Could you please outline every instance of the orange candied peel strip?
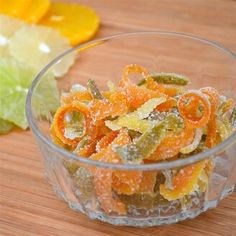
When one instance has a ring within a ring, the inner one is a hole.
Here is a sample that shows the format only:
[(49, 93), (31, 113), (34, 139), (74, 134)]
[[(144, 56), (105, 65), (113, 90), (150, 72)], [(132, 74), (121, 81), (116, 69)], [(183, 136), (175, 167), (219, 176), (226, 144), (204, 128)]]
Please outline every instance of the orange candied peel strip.
[[(185, 122), (185, 125), (191, 128), (200, 128), (204, 126), (209, 122), (211, 111), (211, 107), (208, 99), (202, 92), (192, 90), (182, 95), (178, 101), (178, 110)], [(197, 111), (197, 109), (201, 104), (202, 108), (202, 115), (199, 117), (195, 114), (192, 113), (192, 109), (188, 109), (189, 107), (189, 103), (192, 104), (193, 100), (195, 103), (194, 110)]]
[(129, 195), (133, 194), (139, 190), (140, 184), (142, 180), (142, 171), (135, 171), (117, 170), (113, 172), (113, 177), (112, 188), (119, 194), (124, 194)]
[(171, 97), (173, 97), (175, 96), (180, 92), (180, 88), (182, 88), (182, 86), (166, 84), (160, 84), (155, 81), (154, 80), (152, 77), (148, 77), (146, 80), (146, 88), (151, 89), (149, 90), (159, 91), (159, 92), (167, 95)]
[(163, 84), (159, 84), (155, 81), (154, 80), (152, 77), (148, 77), (146, 80), (146, 88), (150, 89), (151, 90), (157, 90), (162, 93), (166, 92), (165, 91), (164, 85)]
[(107, 147), (108, 145), (112, 143), (115, 138), (116, 138), (119, 133), (118, 131), (111, 131), (111, 132), (101, 138), (96, 145), (96, 151), (99, 152), (103, 149)]
[(157, 98), (163, 95), (163, 94), (158, 91), (151, 90), (144, 87), (141, 87), (136, 85), (133, 85), (126, 87), (124, 91), (126, 95), (128, 100), (129, 106), (132, 109), (137, 109), (150, 99), (153, 98)]
[[(84, 104), (77, 102), (73, 102), (75, 103), (65, 105), (59, 108), (56, 113), (54, 117), (53, 124), (55, 134), (57, 138), (61, 140), (63, 143), (68, 145), (75, 146), (84, 136), (88, 134), (91, 126), (92, 121), (90, 111)], [(85, 130), (82, 136), (74, 139), (70, 139), (65, 137), (64, 135), (66, 126), (65, 121), (65, 115), (70, 112), (74, 112), (72, 111), (77, 111), (83, 114), (85, 119)]]
[[(121, 215), (126, 214), (126, 209), (124, 204), (118, 200), (113, 198), (112, 184), (112, 180), (113, 170), (109, 169), (95, 168), (96, 169), (92, 170), (94, 178), (94, 183), (97, 196), (98, 199), (101, 207), (106, 213), (115, 212)], [(111, 145), (123, 145), (127, 144), (131, 142), (131, 140), (126, 130), (121, 130), (119, 134), (118, 135), (109, 146), (103, 149), (99, 152), (94, 154), (89, 158), (93, 160), (108, 162), (113, 163), (119, 163), (120, 159), (118, 155), (113, 151)]]
[(92, 140), (86, 145), (84, 146), (86, 147), (80, 148), (82, 149), (78, 151), (77, 154), (78, 155), (84, 157), (88, 157), (95, 153), (96, 152), (96, 148), (97, 140)]
[(150, 195), (154, 193), (155, 184), (156, 184), (157, 171), (143, 171), (142, 178), (139, 188), (137, 192), (137, 193), (146, 194), (150, 194)]
[(161, 112), (167, 112), (176, 106), (177, 106), (177, 100), (171, 97), (169, 97), (166, 102), (164, 102), (156, 107), (155, 110)]
[(157, 148), (155, 152), (146, 159), (150, 160), (163, 160), (174, 157), (176, 155), (180, 152), (181, 148), (182, 148), (192, 143), (195, 133), (193, 128), (185, 127), (183, 131), (182, 131), (178, 134), (171, 135), (166, 137), (162, 140), (160, 144)]
[(173, 187), (173, 189), (171, 189), (167, 188), (164, 184), (160, 185), (160, 193), (163, 197), (169, 201), (171, 201), (182, 198), (186, 195), (190, 194), (196, 190), (198, 186), (198, 182), (200, 176), (204, 170), (205, 165), (205, 161), (201, 161), (201, 162), (184, 167), (179, 171), (173, 179), (172, 181)]
[(200, 91), (208, 96), (211, 104), (211, 108), (210, 119), (208, 124), (208, 128), (206, 141), (206, 145), (210, 148), (211, 148), (216, 145), (217, 141), (216, 139), (217, 135), (216, 120), (216, 113), (218, 108), (219, 102), (219, 95), (218, 91), (214, 88), (210, 87), (206, 87), (201, 89), (200, 90)]
[(103, 99), (104, 100), (95, 99), (92, 101), (91, 110), (92, 113), (96, 120), (101, 120), (110, 116), (115, 117), (113, 116), (118, 116), (126, 114), (128, 112), (128, 108), (127, 99), (125, 95), (121, 93), (117, 92), (116, 92), (110, 96), (109, 100)]
[(91, 91), (86, 90), (84, 91), (71, 92), (70, 94), (63, 94), (61, 98), (61, 102), (64, 104), (73, 103), (71, 102), (80, 101), (78, 102), (87, 101), (91, 101), (93, 98), (90, 92)]
[[(142, 174), (142, 172), (138, 171), (121, 171), (117, 170), (113, 172), (112, 179), (112, 188), (119, 193), (128, 194), (132, 194), (136, 192), (139, 188), (139, 184), (141, 180)], [(116, 138), (119, 132), (117, 131), (112, 131), (101, 139), (97, 144), (96, 148), (97, 152), (101, 151), (102, 150), (112, 143), (115, 138)]]
[(119, 87), (124, 87), (129, 86), (133, 84), (129, 77), (129, 74), (132, 73), (140, 73), (143, 77), (147, 77), (149, 74), (146, 68), (142, 66), (135, 64), (132, 64), (125, 66), (123, 70), (122, 77), (122, 78), (119, 83)]

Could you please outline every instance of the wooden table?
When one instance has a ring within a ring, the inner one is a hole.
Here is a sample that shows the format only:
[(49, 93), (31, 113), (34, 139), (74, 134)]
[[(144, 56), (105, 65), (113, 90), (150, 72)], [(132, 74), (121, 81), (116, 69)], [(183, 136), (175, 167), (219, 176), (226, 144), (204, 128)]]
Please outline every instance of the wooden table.
[[(0, 137), (0, 236), (13, 235), (19, 236), (30, 235), (56, 235), (71, 236), (75, 235), (84, 236), (94, 235), (98, 236), (107, 235), (119, 236), (124, 235), (129, 236), (140, 235), (186, 235), (190, 236), (205, 235), (211, 236), (216, 235), (224, 236), (236, 235), (236, 192), (222, 201), (218, 207), (205, 213), (193, 220), (188, 220), (174, 225), (141, 229), (137, 229), (130, 227), (117, 227), (89, 219), (85, 216), (70, 210), (67, 204), (57, 198), (43, 176), (43, 169), (40, 155), (29, 131), (15, 131), (8, 135)], [(145, 30), (166, 30), (186, 32), (202, 36), (223, 44), (227, 47), (236, 52), (236, 0), (230, 0), (142, 0), (98, 0), (80, 0), (79, 2), (94, 8), (101, 17), (102, 24), (98, 36), (110, 35), (116, 33)]]

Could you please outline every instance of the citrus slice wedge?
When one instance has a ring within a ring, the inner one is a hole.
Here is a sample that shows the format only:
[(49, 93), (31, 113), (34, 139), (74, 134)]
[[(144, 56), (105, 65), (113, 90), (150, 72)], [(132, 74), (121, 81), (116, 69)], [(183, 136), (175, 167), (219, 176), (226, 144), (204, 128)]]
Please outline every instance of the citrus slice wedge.
[(29, 5), (25, 12), (21, 18), (27, 22), (30, 23), (37, 23), (47, 12), (50, 6), (50, 0), (33, 0)]
[(25, 24), (24, 23), (24, 22), (13, 17), (6, 16), (4, 15), (0, 15), (0, 56), (4, 56), (4, 57), (9, 55), (8, 47), (9, 39), (15, 32), (18, 29)]
[[(41, 69), (59, 54), (70, 48), (68, 41), (64, 38), (56, 31), (47, 27), (31, 25), (25, 25), (18, 30), (14, 34), (9, 41), (9, 47), (10, 55), (19, 61), (26, 64), (35, 69), (39, 71)], [(53, 74), (58, 77), (66, 73), (69, 68), (73, 63), (75, 54), (71, 53), (71, 55), (66, 57), (61, 61), (56, 64), (52, 69)]]
[[(0, 118), (9, 121), (22, 128), (25, 129), (29, 126), (28, 125), (25, 114), (25, 106), (26, 96), (30, 85), (35, 76), (36, 72), (32, 69), (23, 64), (11, 59), (5, 59), (1, 58), (0, 61)], [(47, 80), (43, 78), (42, 82), (41, 82), (35, 92), (39, 92), (41, 96), (35, 96), (32, 102), (33, 102), (38, 114), (47, 116), (49, 111), (55, 111), (59, 103), (59, 98), (57, 89), (56, 84), (52, 75), (49, 80), (49, 77)]]
[(15, 17), (17, 17), (21, 18), (22, 16), (25, 12), (32, 0), (0, 0), (0, 14), (3, 14)]
[(58, 30), (61, 34), (69, 40), (71, 45), (75, 45), (85, 41), (91, 38), (96, 32), (99, 26), (99, 18), (94, 11), (90, 8), (79, 4), (71, 3), (70, 4), (66, 3), (59, 2), (51, 3), (51, 7), (45, 17), (40, 21), (40, 24), (51, 27)]

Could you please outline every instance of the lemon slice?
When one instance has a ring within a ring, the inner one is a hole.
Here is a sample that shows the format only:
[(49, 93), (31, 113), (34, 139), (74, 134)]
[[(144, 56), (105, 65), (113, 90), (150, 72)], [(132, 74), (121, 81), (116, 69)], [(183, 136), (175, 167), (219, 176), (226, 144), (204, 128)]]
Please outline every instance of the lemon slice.
[[(46, 65), (53, 59), (61, 53), (70, 48), (67, 40), (63, 37), (56, 31), (48, 27), (31, 25), (24, 25), (13, 35), (9, 41), (9, 47), (10, 55), (14, 58), (21, 62), (26, 64), (38, 71), (42, 69)], [(55, 65), (52, 69), (53, 74), (58, 77), (61, 76), (67, 72), (69, 68), (73, 63), (76, 55), (72, 53), (61, 61)]]
[[(28, 125), (25, 114), (25, 108), (26, 96), (28, 92), (29, 87), (36, 74), (35, 70), (34, 70), (15, 60), (10, 59), (6, 59), (0, 58), (0, 118), (7, 121), (11, 122), (20, 127), (26, 129)], [(33, 105), (37, 110), (37, 115), (44, 113), (46, 117), (49, 111), (55, 111), (58, 105), (59, 99), (56, 83), (53, 77), (49, 78), (42, 80), (35, 92), (40, 94), (38, 96), (34, 95)]]
[(37, 23), (47, 12), (50, 6), (50, 1), (48, 0), (33, 0), (29, 5), (25, 13), (23, 14), (22, 19), (26, 21), (26, 22), (33, 23)]
[(25, 12), (32, 0), (0, 0), (0, 14), (5, 14), (10, 16), (17, 17), (21, 18), (22, 16)]
[(15, 18), (3, 15), (0, 15), (0, 56), (7, 56), (9, 55), (8, 48), (9, 39), (15, 32), (18, 29), (25, 24), (24, 23), (24, 22)]
[(70, 4), (66, 3), (56, 2), (51, 4), (51, 6), (47, 14), (42, 19), (39, 23), (56, 29), (64, 36), (69, 40), (71, 45), (75, 45), (85, 41), (91, 38), (96, 32), (99, 26), (99, 18), (95, 12), (91, 8), (77, 4), (70, 3)]

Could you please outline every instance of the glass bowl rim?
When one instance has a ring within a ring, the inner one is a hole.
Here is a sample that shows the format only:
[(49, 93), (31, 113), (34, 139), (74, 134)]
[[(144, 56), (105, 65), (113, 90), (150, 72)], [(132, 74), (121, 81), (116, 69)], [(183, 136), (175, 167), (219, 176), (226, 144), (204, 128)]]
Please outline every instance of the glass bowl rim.
[(26, 102), (26, 116), (30, 127), (34, 134), (50, 148), (62, 155), (70, 160), (75, 160), (88, 165), (91, 165), (102, 168), (116, 169), (129, 170), (138, 170), (142, 171), (155, 170), (162, 170), (176, 168), (180, 166), (186, 166), (213, 156), (225, 150), (236, 142), (236, 130), (234, 133), (221, 143), (212, 148), (198, 154), (193, 155), (185, 159), (180, 159), (172, 161), (162, 161), (157, 163), (145, 164), (119, 164), (103, 162), (93, 160), (83, 157), (78, 156), (73, 153), (66, 150), (60, 147), (55, 144), (50, 140), (43, 135), (34, 121), (32, 111), (31, 103), (34, 90), (41, 78), (48, 70), (52, 66), (62, 59), (66, 55), (77, 50), (87, 49), (91, 48), (88, 46), (95, 46), (110, 40), (126, 37), (134, 36), (157, 35), (164, 35), (180, 37), (184, 38), (188, 38), (206, 44), (215, 48), (223, 52), (236, 61), (236, 54), (230, 50), (219, 44), (207, 39), (190, 34), (179, 32), (156, 30), (158, 31), (142, 31), (125, 33), (117, 34), (93, 40), (82, 44), (65, 51), (49, 62), (36, 76), (32, 83), (27, 95)]

